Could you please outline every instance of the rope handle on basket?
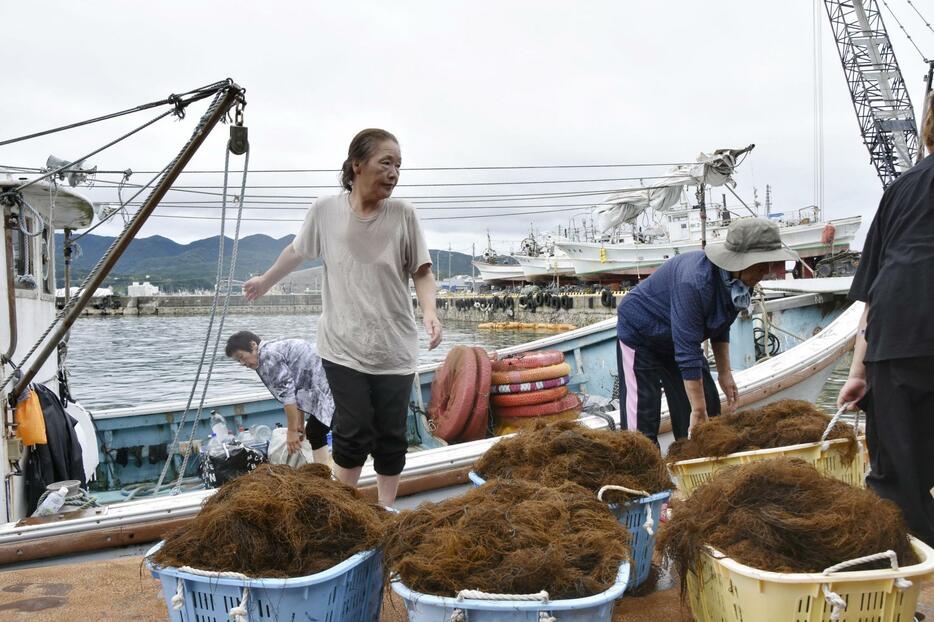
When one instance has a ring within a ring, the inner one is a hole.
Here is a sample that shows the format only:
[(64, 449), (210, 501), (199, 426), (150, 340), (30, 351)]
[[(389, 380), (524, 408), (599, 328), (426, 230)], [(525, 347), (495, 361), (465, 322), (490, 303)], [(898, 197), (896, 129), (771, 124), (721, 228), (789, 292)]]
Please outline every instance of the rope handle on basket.
[[(549, 595), (547, 591), (543, 590), (537, 593), (531, 594), (506, 594), (490, 593), (477, 590), (464, 589), (459, 591), (455, 597), (458, 602), (465, 600), (498, 600), (532, 602), (533, 601), (539, 601), (545, 603), (549, 602)], [(450, 622), (468, 622), (467, 615), (463, 609), (457, 608), (453, 612), (450, 618)], [(558, 622), (555, 617), (545, 612), (539, 612), (539, 622)]]
[(840, 407), (833, 417), (831, 419), (821, 437), (821, 443), (822, 441), (821, 450), (823, 451), (827, 451), (830, 445), (830, 441), (827, 439), (833, 428), (850, 405), (849, 402)]
[[(228, 571), (210, 571), (193, 568), (189, 566), (183, 566), (178, 569), (181, 572), (202, 576), (220, 578), (227, 578), (250, 581), (251, 578), (241, 573)], [(237, 622), (248, 622), (248, 602), (250, 587), (244, 586), (240, 603), (229, 610), (228, 617)], [(176, 594), (172, 597), (171, 602), (173, 609), (177, 611), (181, 610), (184, 605), (184, 586), (182, 578), (177, 578), (177, 585)]]
[[(647, 497), (652, 496), (649, 492), (627, 488), (627, 487), (615, 485), (603, 485), (598, 491), (597, 496), (598, 500), (602, 502), (604, 492), (611, 490), (615, 490), (624, 492), (635, 495)], [(646, 514), (646, 519), (643, 526), (649, 536), (654, 535), (654, 521), (652, 514), (651, 505), (645, 504)]]
[[(896, 571), (899, 569), (896, 552), (888, 550), (883, 552), (849, 560), (836, 564), (825, 569), (822, 574), (829, 575), (849, 567), (888, 558), (892, 569)], [(825, 599), (832, 607), (830, 620), (835, 621), (840, 619), (841, 612), (846, 610), (847, 603), (840, 595), (830, 590), (829, 584), (825, 583), (820, 586)], [(894, 580), (894, 586), (900, 590), (904, 590), (914, 585), (911, 581), (903, 577), (899, 577)]]

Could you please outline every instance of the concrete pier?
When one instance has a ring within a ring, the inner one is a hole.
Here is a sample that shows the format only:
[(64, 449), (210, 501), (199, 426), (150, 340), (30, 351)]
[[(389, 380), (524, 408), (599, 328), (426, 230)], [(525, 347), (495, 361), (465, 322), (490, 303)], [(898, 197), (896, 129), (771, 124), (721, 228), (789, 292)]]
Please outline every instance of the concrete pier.
[[(82, 315), (101, 316), (138, 316), (165, 315), (174, 316), (210, 314), (214, 295), (182, 296), (171, 296), (159, 295), (142, 297), (112, 296), (94, 300), (85, 309)], [(241, 295), (231, 295), (228, 314), (312, 314), (321, 312), (321, 293), (309, 294), (292, 294), (266, 295), (257, 301), (249, 302)], [(222, 295), (218, 301), (218, 313), (223, 305), (224, 299)], [(59, 299), (59, 307), (65, 301)]]

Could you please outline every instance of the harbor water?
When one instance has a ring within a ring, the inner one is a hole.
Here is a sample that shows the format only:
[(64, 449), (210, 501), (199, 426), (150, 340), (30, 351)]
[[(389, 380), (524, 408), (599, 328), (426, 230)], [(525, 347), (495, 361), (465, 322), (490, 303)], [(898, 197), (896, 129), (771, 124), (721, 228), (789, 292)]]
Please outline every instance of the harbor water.
[[(75, 324), (71, 333), (67, 366), (73, 395), (82, 405), (91, 410), (138, 406), (158, 402), (186, 400), (190, 394), (205, 340), (209, 320), (208, 316), (157, 316), (117, 317), (82, 317)], [(223, 354), (227, 336), (241, 330), (250, 330), (265, 339), (284, 338), (303, 338), (315, 342), (317, 315), (230, 315), (226, 319), (209, 387), (208, 398), (265, 390), (256, 373), (241, 366)], [(554, 333), (508, 330), (494, 331), (477, 329), (475, 324), (447, 321), (444, 326), (444, 338), (440, 347), (428, 352), (425, 331), (419, 326), (420, 363), (440, 362), (454, 345), (476, 345), (492, 350), (528, 342)], [(849, 365), (848, 357), (834, 372), (816, 403), (829, 414), (835, 412), (836, 395), (846, 378)], [(213, 337), (208, 345), (205, 374), (214, 344)], [(202, 390), (200, 384), (194, 398), (199, 399)]]
[[(75, 324), (70, 335), (67, 364), (73, 397), (89, 410), (139, 406), (157, 402), (187, 400), (192, 388), (208, 329), (209, 315), (167, 317), (153, 316), (82, 317)], [(318, 315), (284, 315), (231, 315), (226, 318), (209, 386), (208, 398), (266, 390), (256, 373), (227, 358), (224, 349), (227, 337), (240, 330), (250, 330), (264, 339), (299, 338), (315, 341)], [(448, 322), (444, 326), (444, 338), (438, 349), (427, 351), (428, 341), (423, 327), (419, 325), (420, 363), (442, 362), (448, 351), (456, 345), (476, 345), (491, 350), (528, 342), (555, 333), (511, 330), (497, 331), (476, 330), (476, 324)], [(209, 344), (202, 377), (206, 374), (214, 342), (213, 337)], [(200, 383), (194, 399), (201, 398)], [(218, 324), (217, 318), (214, 325), (215, 335)]]

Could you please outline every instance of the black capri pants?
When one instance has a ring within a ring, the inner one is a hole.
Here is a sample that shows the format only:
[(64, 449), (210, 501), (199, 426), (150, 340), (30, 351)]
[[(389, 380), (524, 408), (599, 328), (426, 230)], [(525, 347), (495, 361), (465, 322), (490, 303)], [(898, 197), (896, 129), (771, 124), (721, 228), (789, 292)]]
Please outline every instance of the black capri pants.
[(313, 450), (317, 449), (327, 444), (327, 435), (330, 430), (330, 428), (321, 422), (312, 415), (308, 415), (305, 427), (305, 435)]
[(335, 405), (335, 410), (331, 426), (332, 438), (332, 457), (336, 465), (349, 469), (363, 466), (368, 455), (373, 455), (374, 467), (377, 474), (391, 476), (400, 474), (404, 466), (408, 447), (407, 434), (407, 413), (414, 375), (384, 375), (368, 374), (322, 359), (323, 366), (330, 386)]

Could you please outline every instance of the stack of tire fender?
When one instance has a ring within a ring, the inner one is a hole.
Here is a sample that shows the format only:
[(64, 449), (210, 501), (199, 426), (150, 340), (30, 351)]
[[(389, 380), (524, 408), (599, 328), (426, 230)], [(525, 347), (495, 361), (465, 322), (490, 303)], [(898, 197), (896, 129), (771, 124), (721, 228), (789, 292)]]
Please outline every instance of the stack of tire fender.
[(491, 382), (491, 363), (488, 353), (481, 347), (455, 346), (448, 354), (443, 365), (439, 368), (432, 383), (431, 398), (428, 409), (428, 418), (434, 427), (433, 434), (451, 444), (482, 439), (486, 437), (489, 421), (489, 398)]
[(578, 395), (568, 391), (570, 367), (564, 360), (563, 352), (554, 350), (523, 353), (492, 362), (492, 381), (490, 400), (494, 415), (494, 433), (498, 435), (510, 433), (539, 421), (556, 421), (577, 419), (580, 413), (581, 403)]

